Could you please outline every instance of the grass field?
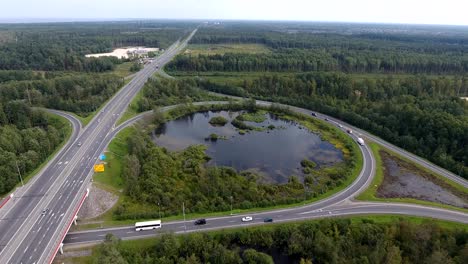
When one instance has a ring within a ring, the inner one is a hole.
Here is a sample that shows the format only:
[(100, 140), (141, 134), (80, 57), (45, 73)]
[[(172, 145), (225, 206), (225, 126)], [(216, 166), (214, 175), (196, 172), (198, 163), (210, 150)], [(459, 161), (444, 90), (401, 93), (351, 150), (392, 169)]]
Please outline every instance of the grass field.
[(265, 46), (260, 44), (190, 44), (183, 53), (197, 56), (200, 55), (209, 55), (231, 53), (258, 54), (263, 53), (271, 53), (271, 50)]
[(424, 205), (429, 206), (439, 207), (452, 210), (456, 210), (464, 212), (468, 212), (468, 210), (462, 208), (426, 201), (419, 200), (411, 198), (380, 198), (376, 196), (377, 190), (382, 183), (384, 178), (383, 165), (381, 157), (379, 153), (381, 149), (389, 153), (394, 156), (413, 164), (419, 169), (431, 174), (447, 183), (452, 186), (452, 187), (465, 192), (468, 192), (468, 190), (462, 186), (430, 171), (417, 164), (413, 163), (407, 159), (375, 143), (368, 143), (376, 160), (376, 174), (373, 180), (368, 188), (355, 199), (366, 201), (393, 202), (411, 203)]
[(123, 62), (125, 63), (118, 64), (112, 72), (114, 74), (122, 78), (123, 78), (132, 74), (134, 73), (130, 71), (130, 69), (134, 63), (135, 62)]
[(121, 179), (121, 174), (123, 158), (128, 152), (127, 147), (127, 138), (130, 137), (134, 130), (134, 127), (127, 127), (117, 134), (115, 138), (111, 141), (107, 149), (106, 154), (106, 162), (105, 171), (101, 173), (95, 173), (93, 177), (94, 181), (110, 188), (116, 191), (120, 191), (124, 187), (124, 183), (122, 177)]

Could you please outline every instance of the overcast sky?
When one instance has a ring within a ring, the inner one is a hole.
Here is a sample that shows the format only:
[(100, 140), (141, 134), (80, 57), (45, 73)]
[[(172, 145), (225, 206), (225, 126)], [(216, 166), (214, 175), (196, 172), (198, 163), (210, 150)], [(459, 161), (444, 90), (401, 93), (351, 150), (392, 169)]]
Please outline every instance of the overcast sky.
[(144, 0), (0, 0), (0, 20), (4, 21), (13, 18), (25, 18), (82, 19), (156, 18), (197, 19), (236, 19), (259, 20), (295, 20), (318, 21), (371, 22), (398, 23), (437, 24), (468, 25), (468, 0), (282, 0)]

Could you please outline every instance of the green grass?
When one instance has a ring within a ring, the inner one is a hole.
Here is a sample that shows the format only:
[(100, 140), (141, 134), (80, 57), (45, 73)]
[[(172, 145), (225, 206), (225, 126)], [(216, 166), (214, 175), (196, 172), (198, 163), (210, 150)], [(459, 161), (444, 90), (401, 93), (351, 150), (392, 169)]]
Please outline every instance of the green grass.
[(442, 204), (434, 202), (425, 201), (412, 198), (380, 198), (376, 196), (377, 190), (382, 183), (384, 178), (383, 167), (383, 163), (379, 151), (382, 150), (391, 154), (391, 155), (410, 163), (414, 164), (417, 168), (438, 178), (449, 184), (454, 188), (458, 189), (464, 192), (468, 192), (468, 190), (462, 186), (455, 183), (446, 178), (434, 173), (419, 165), (375, 143), (368, 143), (371, 149), (376, 161), (376, 172), (375, 176), (370, 185), (363, 193), (356, 197), (356, 199), (366, 201), (389, 202), (393, 202), (410, 203), (423, 205), (428, 206), (438, 207), (451, 210), (455, 210), (464, 212), (468, 212), (468, 210), (463, 208)]
[(266, 53), (271, 53), (271, 50), (264, 45), (258, 44), (190, 44), (183, 53), (192, 55), (196, 56), (201, 55), (210, 55), (230, 53), (257, 54)]
[[(57, 154), (64, 145), (68, 142), (70, 137), (72, 133), (72, 127), (68, 120), (64, 117), (47, 112), (46, 113), (49, 117), (54, 119), (63, 124), (63, 127), (62, 125), (64, 135), (64, 139), (60, 145), (55, 149), (53, 153), (52, 153), (35, 169), (26, 175), (23, 175), (23, 180), (24, 184), (25, 184), (31, 180), (40, 170), (46, 166), (49, 161)], [(6, 194), (2, 197), (1, 195), (0, 198), (6, 197), (18, 187), (22, 185), (20, 181), (11, 192)]]
[[(266, 211), (276, 209), (281, 209), (290, 208), (312, 203), (324, 199), (333, 195), (344, 189), (352, 183), (357, 177), (362, 169), (363, 163), (363, 157), (356, 143), (345, 135), (344, 132), (326, 122), (313, 120), (326, 127), (333, 133), (340, 133), (346, 137), (354, 148), (354, 152), (358, 154), (356, 158), (356, 165), (352, 172), (352, 176), (348, 178), (338, 186), (316, 197), (308, 199), (298, 203), (277, 205), (275, 206), (252, 208), (243, 210), (233, 208), (232, 214), (239, 214)], [(111, 209), (99, 217), (92, 221), (102, 221), (102, 224), (85, 224), (72, 228), (75, 230), (83, 230), (106, 227), (123, 226), (131, 224), (137, 221), (146, 219), (116, 220), (113, 219), (113, 213), (116, 209), (118, 205), (128, 201), (132, 207), (132, 211), (136, 210), (145, 211), (158, 209), (148, 205), (137, 204), (128, 197), (121, 195), (117, 204)], [(124, 139), (130, 135), (133, 128), (126, 128), (118, 134), (116, 138), (109, 144), (109, 150), (123, 156), (127, 153), (125, 142), (119, 139)], [(186, 219), (192, 219), (212, 217), (227, 216), (231, 214), (231, 211), (222, 211), (224, 212), (196, 213), (186, 214)], [(115, 190), (119, 190), (115, 188), (120, 181), (117, 179), (112, 180), (112, 176), (101, 177), (105, 179), (96, 178), (96, 182), (106, 185)], [(179, 220), (183, 219), (183, 215), (174, 215), (176, 216), (163, 217), (163, 221)], [(343, 145), (338, 142), (336, 138), (332, 144), (343, 150)], [(117, 166), (115, 160), (112, 166)], [(325, 138), (331, 139), (330, 135)], [(310, 120), (307, 115), (307, 120)], [(318, 129), (319, 127), (314, 127)]]
[(239, 119), (243, 121), (247, 121), (251, 122), (260, 123), (264, 122), (266, 120), (266, 116), (267, 111), (263, 110), (259, 110), (254, 112), (249, 112), (241, 114), (238, 118)]
[(127, 127), (118, 133), (114, 139), (110, 143), (107, 149), (106, 154), (106, 160), (105, 171), (100, 173), (95, 173), (93, 177), (94, 181), (103, 185), (110, 187), (114, 190), (119, 191), (124, 187), (124, 182), (121, 176), (123, 157), (128, 153), (127, 146), (127, 138), (131, 136), (135, 128), (131, 127)]
[(355, 198), (359, 200), (375, 201), (380, 199), (376, 197), (377, 190), (383, 181), (383, 177), (382, 160), (379, 154), (380, 146), (376, 143), (369, 142), (368, 145), (371, 149), (373, 157), (374, 156), (376, 164), (375, 175), (371, 183), (367, 189), (359, 195)]
[(112, 72), (114, 74), (122, 78), (124, 78), (134, 73), (135, 72), (131, 72), (130, 69), (134, 63), (135, 62), (123, 62), (125, 63), (118, 64)]

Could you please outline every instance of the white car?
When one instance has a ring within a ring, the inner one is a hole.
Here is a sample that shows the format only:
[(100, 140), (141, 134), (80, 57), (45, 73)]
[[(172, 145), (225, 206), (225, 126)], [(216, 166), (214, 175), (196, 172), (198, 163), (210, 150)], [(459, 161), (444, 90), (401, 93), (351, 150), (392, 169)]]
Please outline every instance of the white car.
[(242, 222), (248, 222), (253, 220), (254, 219), (250, 216), (247, 216), (242, 218)]

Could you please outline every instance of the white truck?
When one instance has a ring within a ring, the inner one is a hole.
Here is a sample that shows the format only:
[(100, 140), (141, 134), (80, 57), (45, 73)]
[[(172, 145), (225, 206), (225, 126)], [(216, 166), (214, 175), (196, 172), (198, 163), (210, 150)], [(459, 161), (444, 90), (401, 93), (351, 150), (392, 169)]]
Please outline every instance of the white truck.
[(357, 140), (358, 144), (362, 146), (364, 146), (364, 140), (362, 138), (358, 137)]

